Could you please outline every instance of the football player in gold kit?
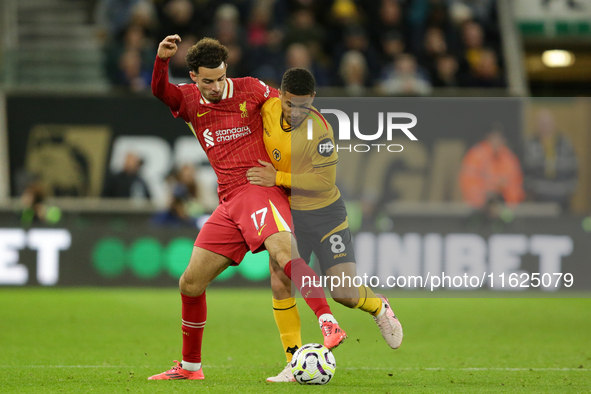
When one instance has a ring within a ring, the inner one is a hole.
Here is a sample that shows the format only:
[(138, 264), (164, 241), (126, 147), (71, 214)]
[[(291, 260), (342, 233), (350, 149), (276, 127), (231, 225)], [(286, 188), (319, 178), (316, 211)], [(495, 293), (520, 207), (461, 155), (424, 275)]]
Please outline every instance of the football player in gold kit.
[[(251, 168), (246, 175), (251, 184), (269, 187), (280, 186), (291, 189), (291, 207), (299, 253), (308, 264), (313, 251), (318, 258), (322, 274), (329, 277), (350, 278), (350, 280), (341, 280), (341, 285), (331, 290), (331, 295), (335, 301), (350, 308), (358, 308), (372, 315), (388, 345), (394, 349), (399, 347), (403, 338), (402, 328), (385, 297), (374, 293), (371, 289), (363, 285), (357, 287), (351, 283), (356, 274), (355, 256), (344, 203), (339, 190), (335, 184), (337, 157), (332, 128), (312, 106), (315, 93), (315, 79), (308, 70), (296, 68), (287, 71), (283, 76), (279, 97), (267, 100), (261, 109), (264, 125), (264, 143), (272, 163), (259, 161), (262, 167)], [(289, 363), (293, 354), (302, 345), (299, 313), (296, 302), (291, 293), (291, 283), (284, 273), (270, 266), (274, 316), (277, 324), (288, 364), (277, 376), (268, 378), (269, 382), (294, 382)], [(312, 136), (308, 135), (308, 123), (312, 123)], [(314, 115), (315, 121), (308, 122)]]

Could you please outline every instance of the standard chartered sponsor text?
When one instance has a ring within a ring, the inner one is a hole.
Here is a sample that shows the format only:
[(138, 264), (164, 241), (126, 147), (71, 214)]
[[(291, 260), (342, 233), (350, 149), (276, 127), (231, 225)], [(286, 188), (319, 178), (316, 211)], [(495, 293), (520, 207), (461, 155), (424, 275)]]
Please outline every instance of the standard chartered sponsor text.
[(447, 275), (443, 272), (438, 275), (432, 275), (429, 271), (426, 276), (412, 275), (388, 276), (384, 282), (378, 277), (365, 274), (361, 276), (357, 275), (352, 277), (344, 274), (332, 276), (320, 276), (318, 280), (308, 276), (303, 276), (303, 285), (330, 288), (331, 291), (341, 287), (358, 287), (362, 285), (375, 288), (423, 288), (433, 291), (440, 288), (457, 289), (471, 289), (482, 288), (486, 284), (487, 288), (498, 290), (523, 290), (529, 288), (551, 288), (555, 289), (563, 286), (568, 288), (573, 285), (574, 279), (572, 273), (543, 273), (545, 274), (524, 272), (502, 273), (498, 274), (485, 272), (480, 276), (464, 274), (455, 276)]
[(215, 134), (216, 138), (216, 142), (220, 142), (233, 140), (247, 135), (252, 132), (248, 125), (243, 127), (236, 127), (229, 129), (225, 129), (216, 131)]

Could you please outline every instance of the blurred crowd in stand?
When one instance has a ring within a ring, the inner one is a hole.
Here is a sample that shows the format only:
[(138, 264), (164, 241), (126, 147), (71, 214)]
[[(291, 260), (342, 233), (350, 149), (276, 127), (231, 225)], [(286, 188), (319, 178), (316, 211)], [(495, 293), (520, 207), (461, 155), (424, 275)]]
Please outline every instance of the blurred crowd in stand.
[(525, 200), (541, 202), (555, 202), (564, 210), (570, 209), (570, 200), (577, 187), (578, 165), (576, 154), (570, 141), (563, 131), (558, 129), (552, 112), (546, 109), (540, 109), (536, 115), (533, 135), (525, 141), (521, 158), (507, 147), (503, 134), (502, 123), (494, 124), (486, 138), (468, 151), (463, 160), (460, 176), (460, 185), (464, 201), (475, 208), (484, 208), (499, 201), (513, 207)]
[(170, 190), (170, 195), (167, 209), (154, 215), (152, 219), (153, 224), (180, 227), (186, 226), (195, 227), (199, 227), (198, 219), (206, 214), (206, 210), (203, 193), (198, 184), (196, 171), (194, 166), (186, 164), (177, 169), (173, 169), (167, 178), (167, 182)]
[[(508, 132), (502, 122), (495, 122), (489, 126), (483, 139), (467, 149), (461, 160), (457, 178), (461, 201), (471, 208), (470, 225), (477, 226), (490, 226), (498, 231), (513, 221), (515, 208), (524, 202), (551, 203), (563, 213), (572, 212), (573, 197), (579, 185), (579, 161), (574, 147), (569, 136), (571, 130), (565, 130), (556, 122), (555, 113), (548, 108), (542, 107), (533, 112), (530, 129), (518, 131), (526, 137), (522, 140), (512, 138), (509, 145), (507, 141)], [(390, 230), (394, 224), (388, 216), (391, 202), (403, 200), (395, 178), (402, 172), (402, 182), (405, 175), (409, 174), (407, 166), (401, 162), (392, 162), (379, 179), (380, 195), (373, 195), (373, 190), (364, 190), (348, 195), (352, 190), (343, 186), (341, 190), (350, 202), (349, 213), (353, 217), (357, 211), (363, 226), (375, 226), (382, 230)], [(540, 208), (554, 213), (554, 208), (545, 206)], [(450, 194), (446, 200), (454, 199)]]
[[(187, 226), (196, 228), (199, 224), (197, 220), (205, 214), (213, 210), (212, 205), (199, 184), (197, 171), (194, 165), (186, 164), (181, 166), (173, 168), (166, 178), (166, 184), (168, 191), (168, 196), (165, 209), (156, 213), (152, 219), (152, 224), (179, 227)], [(135, 200), (151, 200), (151, 195), (148, 184), (142, 177), (140, 172), (143, 162), (140, 156), (132, 152), (128, 152), (126, 156), (122, 170), (117, 172), (111, 172), (105, 179), (102, 197), (107, 198), (127, 198)]]
[(216, 38), (229, 49), (228, 77), (254, 76), (273, 86), (278, 86), (285, 70), (294, 67), (304, 67), (314, 74), (319, 87), (344, 87), (350, 96), (383, 94), (390, 95), (428, 95), (434, 87), (505, 87), (496, 5), (494, 0), (174, 0), (97, 0), (94, 14), (105, 49), (105, 72), (113, 86), (136, 91), (149, 90), (152, 67), (158, 44), (166, 35), (178, 34), (183, 38), (178, 53), (170, 62), (170, 75), (175, 82), (190, 82), (184, 58), (187, 49), (199, 39), (206, 36)]
[(104, 187), (102, 193), (102, 197), (111, 198), (123, 198), (146, 199), (150, 199), (151, 195), (147, 184), (144, 179), (140, 176), (140, 169), (143, 164), (142, 158), (130, 151), (126, 156), (123, 168), (121, 171), (114, 173), (112, 172), (108, 174), (104, 182)]
[[(505, 87), (502, 52), (495, 0), (144, 0), (97, 0), (94, 15), (105, 50), (105, 72), (114, 87), (134, 91), (148, 91), (158, 43), (167, 35), (178, 34), (182, 37), (177, 54), (170, 60), (169, 75), (173, 83), (190, 83), (184, 57), (189, 47), (203, 37), (215, 37), (229, 49), (228, 77), (254, 76), (277, 88), (284, 71), (293, 67), (302, 67), (312, 71), (319, 87), (342, 87), (348, 96), (385, 95), (428, 95), (437, 87)], [(555, 123), (553, 115), (548, 109), (537, 112), (534, 133), (522, 146), (523, 150), (513, 151), (507, 146), (502, 123), (492, 124), (486, 138), (466, 152), (458, 178), (463, 201), (490, 218), (499, 218), (506, 206), (511, 208), (523, 201), (555, 202), (566, 211), (577, 186), (578, 165), (572, 144)], [(202, 202), (194, 166), (185, 165), (172, 171), (167, 180), (170, 192), (168, 208), (153, 218), (153, 223), (171, 225), (195, 225), (195, 219), (208, 210)], [(143, 198), (150, 198), (148, 188), (138, 174), (142, 161), (131, 153), (122, 172), (111, 176), (107, 181), (103, 197), (131, 197), (142, 194)]]

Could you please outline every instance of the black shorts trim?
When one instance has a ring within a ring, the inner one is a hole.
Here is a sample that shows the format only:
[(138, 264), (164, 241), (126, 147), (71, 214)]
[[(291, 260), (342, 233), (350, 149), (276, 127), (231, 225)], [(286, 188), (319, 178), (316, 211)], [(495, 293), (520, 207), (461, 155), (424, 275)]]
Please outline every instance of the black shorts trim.
[(351, 233), (348, 225), (347, 212), (343, 201), (340, 196), (336, 201), (326, 207), (313, 210), (301, 211), (292, 209), (292, 214), (296, 239), (301, 257), (309, 264), (311, 255), (313, 252), (318, 259), (323, 274), (331, 267), (344, 263), (356, 263)]

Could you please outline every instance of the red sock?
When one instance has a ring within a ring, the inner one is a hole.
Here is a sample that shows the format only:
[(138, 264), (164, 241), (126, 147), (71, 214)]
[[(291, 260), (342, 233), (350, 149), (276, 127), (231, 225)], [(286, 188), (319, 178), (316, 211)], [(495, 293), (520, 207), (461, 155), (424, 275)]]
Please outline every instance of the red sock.
[(182, 352), (184, 361), (192, 363), (201, 363), (201, 350), (203, 334), (207, 313), (206, 297), (204, 293), (197, 297), (191, 297), (181, 294), (182, 302), (182, 323), (183, 345)]
[[(332, 314), (329, 306), (327, 303), (323, 288), (313, 286), (314, 283), (319, 284), (321, 280), (316, 274), (312, 268), (311, 269), (301, 257), (288, 262), (284, 268), (285, 274), (289, 277), (299, 290), (304, 299), (308, 305), (314, 312), (318, 318), (325, 313)], [(304, 283), (303, 277), (306, 277), (305, 284)], [(311, 281), (308, 280), (310, 277)]]

